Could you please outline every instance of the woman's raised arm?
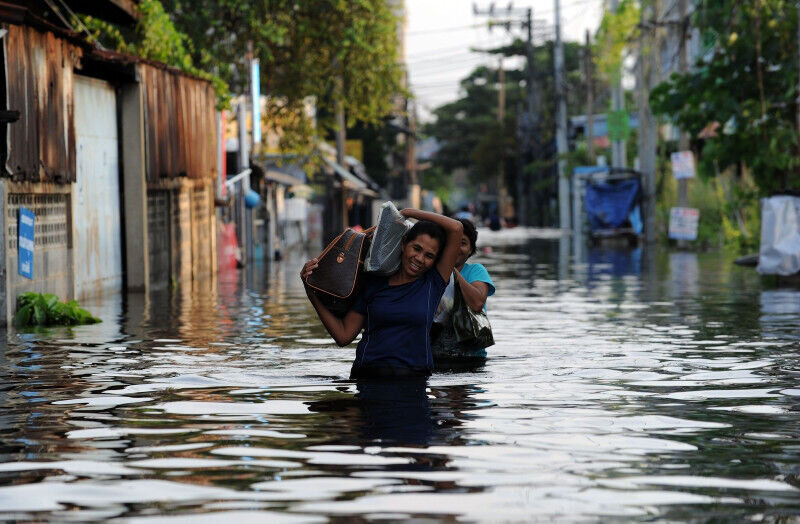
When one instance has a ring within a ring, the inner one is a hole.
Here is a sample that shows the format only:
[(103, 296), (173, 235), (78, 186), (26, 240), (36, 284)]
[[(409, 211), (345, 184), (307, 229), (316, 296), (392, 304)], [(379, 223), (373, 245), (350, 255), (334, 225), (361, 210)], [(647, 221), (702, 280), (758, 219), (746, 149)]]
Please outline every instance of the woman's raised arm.
[(440, 225), (445, 231), (447, 238), (443, 253), (437, 264), (437, 269), (445, 282), (449, 281), (459, 255), (461, 238), (463, 233), (463, 225), (457, 220), (436, 213), (424, 211), (412, 208), (405, 208), (400, 212), (404, 217), (419, 220), (426, 220)]
[(364, 320), (364, 316), (352, 310), (348, 311), (346, 315), (342, 318), (336, 316), (328, 310), (320, 300), (311, 290), (307, 284), (307, 278), (318, 265), (318, 261), (316, 258), (308, 261), (301, 270), (301, 279), (304, 283), (308, 298), (314, 307), (323, 325), (334, 340), (339, 346), (345, 346), (351, 343), (362, 329)]

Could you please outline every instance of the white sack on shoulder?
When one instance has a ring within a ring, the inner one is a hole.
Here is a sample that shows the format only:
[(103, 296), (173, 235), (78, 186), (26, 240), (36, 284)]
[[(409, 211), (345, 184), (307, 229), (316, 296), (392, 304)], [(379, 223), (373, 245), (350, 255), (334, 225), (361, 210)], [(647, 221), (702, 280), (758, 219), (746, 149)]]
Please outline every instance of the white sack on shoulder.
[(391, 201), (387, 201), (382, 206), (377, 225), (374, 232), (368, 256), (364, 266), (366, 271), (383, 275), (390, 275), (399, 270), (403, 237), (411, 226), (400, 213)]

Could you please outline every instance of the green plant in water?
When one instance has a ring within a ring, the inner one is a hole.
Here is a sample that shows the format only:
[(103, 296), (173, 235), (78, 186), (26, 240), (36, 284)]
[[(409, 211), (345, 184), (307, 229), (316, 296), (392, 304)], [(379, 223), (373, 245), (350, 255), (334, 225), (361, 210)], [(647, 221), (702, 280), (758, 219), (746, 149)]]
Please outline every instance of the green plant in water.
[(17, 311), (13, 320), (14, 326), (18, 328), (32, 326), (78, 325), (98, 323), (102, 321), (80, 307), (76, 301), (60, 302), (57, 296), (53, 294), (44, 294), (33, 292), (22, 293), (17, 298)]

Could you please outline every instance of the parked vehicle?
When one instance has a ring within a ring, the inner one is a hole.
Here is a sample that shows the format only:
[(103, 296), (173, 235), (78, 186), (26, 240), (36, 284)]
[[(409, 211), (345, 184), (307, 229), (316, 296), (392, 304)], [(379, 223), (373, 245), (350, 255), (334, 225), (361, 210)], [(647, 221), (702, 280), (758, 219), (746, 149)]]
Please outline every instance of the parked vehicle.
[(610, 240), (617, 242), (621, 240), (631, 245), (636, 245), (644, 230), (641, 209), (642, 200), (641, 181), (641, 173), (635, 170), (623, 168), (611, 168), (604, 166), (582, 166), (575, 169), (573, 175), (573, 203), (575, 207), (575, 223), (579, 230), (588, 223), (588, 236), (593, 244), (605, 243)]

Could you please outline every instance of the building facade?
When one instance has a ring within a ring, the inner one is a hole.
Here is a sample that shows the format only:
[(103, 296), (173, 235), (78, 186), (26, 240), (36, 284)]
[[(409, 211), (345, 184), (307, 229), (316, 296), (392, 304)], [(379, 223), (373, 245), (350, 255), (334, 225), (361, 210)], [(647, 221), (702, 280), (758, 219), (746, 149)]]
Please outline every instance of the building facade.
[[(214, 275), (216, 266), (216, 229), (214, 211), (214, 183), (217, 173), (217, 129), (214, 91), (209, 83), (161, 64), (97, 48), (71, 29), (58, 25), (46, 7), (24, 1), (0, 5), (4, 68), (0, 111), (13, 115), (16, 121), (3, 123), (0, 172), (0, 322), (9, 322), (15, 310), (17, 295), (27, 291), (56, 293), (62, 299), (82, 299), (129, 291), (141, 291)], [(21, 272), (19, 217), (23, 207), (35, 216), (32, 274)], [(131, 2), (94, 2), (95, 15), (134, 16)]]

